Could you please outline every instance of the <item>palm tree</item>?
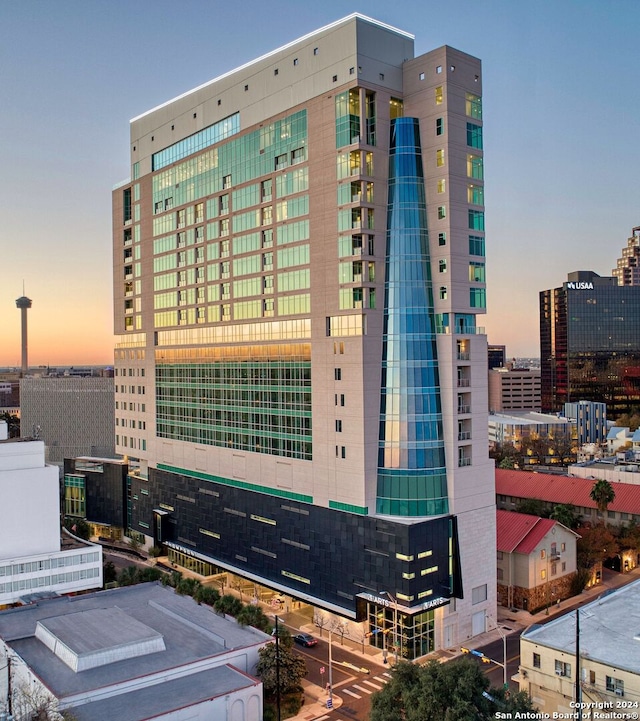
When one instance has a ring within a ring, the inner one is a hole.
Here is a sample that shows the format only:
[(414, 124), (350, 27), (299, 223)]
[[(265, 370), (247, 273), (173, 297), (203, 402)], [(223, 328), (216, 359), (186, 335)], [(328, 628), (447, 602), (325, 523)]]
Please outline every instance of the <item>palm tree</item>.
[(615, 500), (615, 491), (609, 482), (605, 480), (596, 480), (590, 493), (591, 499), (596, 503), (598, 511), (602, 514), (606, 511), (609, 504)]

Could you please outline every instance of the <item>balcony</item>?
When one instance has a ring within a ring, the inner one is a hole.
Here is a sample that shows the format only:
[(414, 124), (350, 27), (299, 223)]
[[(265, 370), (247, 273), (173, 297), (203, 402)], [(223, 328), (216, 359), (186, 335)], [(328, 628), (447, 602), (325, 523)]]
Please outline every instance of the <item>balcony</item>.
[(471, 406), (469, 405), (459, 405), (458, 408), (458, 414), (470, 414), (471, 412)]
[(458, 433), (458, 441), (463, 441), (470, 440), (471, 438), (471, 432), (469, 431), (463, 431)]
[(458, 459), (458, 467), (464, 467), (471, 466), (471, 458), (469, 457), (462, 457)]
[(469, 361), (470, 359), (470, 352), (466, 351), (464, 352), (458, 352), (457, 355), (457, 360), (462, 361)]
[(464, 335), (485, 335), (485, 328), (476, 326), (476, 327), (471, 326), (467, 327), (459, 327), (453, 328), (450, 326), (439, 326), (436, 331), (437, 333), (451, 335), (449, 334)]
[(470, 379), (466, 378), (458, 378), (457, 381), (457, 386), (460, 387), (469, 387), (470, 385)]

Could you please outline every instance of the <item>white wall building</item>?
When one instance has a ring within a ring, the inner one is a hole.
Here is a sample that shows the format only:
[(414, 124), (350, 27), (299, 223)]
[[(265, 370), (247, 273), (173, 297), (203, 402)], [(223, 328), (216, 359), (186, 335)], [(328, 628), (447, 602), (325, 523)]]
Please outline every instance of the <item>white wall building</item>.
[(69, 709), (77, 721), (143, 721), (150, 718), (170, 721), (262, 721), (262, 683), (252, 675), (258, 661), (258, 650), (271, 640), (268, 635), (251, 627), (242, 627), (168, 588), (154, 583), (116, 589), (70, 598), (47, 599), (29, 606), (0, 614), (0, 656), (8, 660), (11, 673), (10, 698), (6, 663), (0, 673), (0, 709), (10, 707), (17, 721), (31, 717), (35, 703), (48, 700), (50, 709), (61, 711)]
[[(635, 582), (610, 593), (580, 608), (580, 682), (583, 702), (594, 704), (593, 709), (599, 709), (603, 719), (614, 713), (634, 713), (640, 702), (640, 656), (638, 652), (638, 626), (634, 619), (640, 603), (640, 582)], [(528, 692), (541, 713), (576, 713), (570, 702), (574, 701), (577, 670), (576, 647), (576, 611), (539, 626), (532, 626), (521, 635), (519, 689)]]
[(61, 536), (60, 521), (60, 493), (57, 467), (44, 464), (44, 442), (19, 439), (7, 439), (6, 422), (0, 422), (0, 545), (0, 605), (16, 603), (23, 597), (33, 593), (46, 591), (60, 594), (102, 587), (102, 547), (83, 542), (66, 533)]

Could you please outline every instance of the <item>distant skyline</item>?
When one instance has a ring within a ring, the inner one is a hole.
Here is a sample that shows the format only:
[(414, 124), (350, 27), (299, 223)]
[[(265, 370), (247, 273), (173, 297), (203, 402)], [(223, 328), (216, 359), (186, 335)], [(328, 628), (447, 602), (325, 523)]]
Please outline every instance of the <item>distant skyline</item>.
[(639, 168), (640, 70), (632, 31), (640, 25), (640, 4), (633, 0), (540, 0), (536, 3), (454, 0), (442, 5), (409, 0), (343, 3), (335, 0), (302, 8), (298, 2), (219, 4), (202, 0), (89, 3), (83, 0), (7, 0), (0, 4), (0, 99), (0, 215), (0, 366), (20, 365), (20, 313), (14, 302), (24, 293), (34, 301), (29, 313), (29, 365), (112, 364), (111, 187), (130, 176), (128, 120), (196, 86), (354, 11), (415, 34), (415, 55), (448, 44), (483, 60), (483, 82), (488, 315), (480, 319), (492, 344), (505, 344), (508, 356), (539, 356), (538, 291), (561, 285), (570, 271), (585, 269), (609, 276), (633, 227), (640, 225)]

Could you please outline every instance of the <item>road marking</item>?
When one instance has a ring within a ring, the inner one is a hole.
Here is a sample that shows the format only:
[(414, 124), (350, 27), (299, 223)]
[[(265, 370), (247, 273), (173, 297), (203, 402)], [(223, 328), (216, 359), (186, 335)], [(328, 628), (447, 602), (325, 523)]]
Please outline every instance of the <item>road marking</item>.
[(381, 675), (387, 678), (392, 678), (392, 676), (389, 672), (385, 672)]
[(367, 680), (363, 680), (362, 683), (372, 687), (377, 691), (382, 690), (383, 686), (378, 685), (372, 682)]
[(317, 717), (314, 721), (326, 721), (324, 720), (331, 718), (327, 715), (325, 715), (321, 717)]
[(357, 690), (367, 694), (369, 695), (373, 693), (373, 690), (368, 689), (354, 684), (353, 688), (357, 689)]
[(383, 678), (384, 674), (377, 676), (372, 680), (375, 680), (381, 683), (386, 684), (387, 682), (387, 678)]
[(359, 695), (347, 689), (341, 689), (340, 693), (345, 693), (357, 699), (360, 699), (363, 698)]

